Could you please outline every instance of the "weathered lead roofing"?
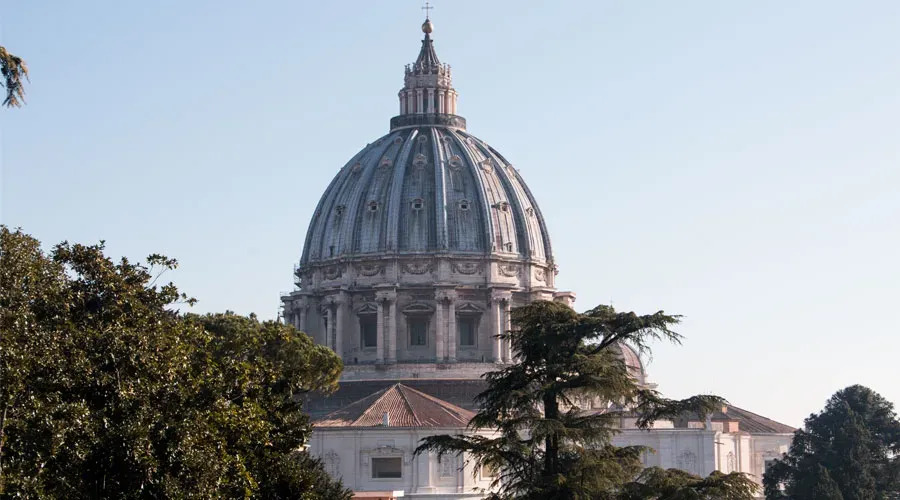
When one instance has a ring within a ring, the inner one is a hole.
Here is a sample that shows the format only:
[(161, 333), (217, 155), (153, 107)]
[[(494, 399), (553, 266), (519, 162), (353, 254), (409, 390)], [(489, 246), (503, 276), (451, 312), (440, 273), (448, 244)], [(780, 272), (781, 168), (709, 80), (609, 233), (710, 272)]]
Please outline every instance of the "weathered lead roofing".
[(314, 213), (307, 234), (301, 265), (341, 257), (378, 254), (419, 254), (423, 252), (447, 252), (472, 255), (494, 254), (543, 262), (552, 262), (550, 239), (545, 222), (537, 203), (518, 171), (494, 148), (462, 130), (435, 126), (424, 126), (416, 128), (395, 130), (365, 147), (340, 170), (323, 195)]
[(312, 423), (316, 427), (386, 427), (402, 427), (431, 428), (464, 428), (475, 413), (398, 383), (372, 394), (341, 409), (328, 414)]
[(436, 53), (430, 34), (426, 33), (425, 37), (422, 41), (422, 46), (419, 54), (414, 64), (414, 71), (423, 72), (435, 72), (440, 65), (440, 62)]

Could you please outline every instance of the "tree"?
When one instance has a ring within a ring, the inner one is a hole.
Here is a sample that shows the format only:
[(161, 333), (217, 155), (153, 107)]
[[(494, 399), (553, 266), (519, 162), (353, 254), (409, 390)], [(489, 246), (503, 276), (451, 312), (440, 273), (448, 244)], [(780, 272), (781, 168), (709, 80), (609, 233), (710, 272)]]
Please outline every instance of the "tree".
[(621, 500), (741, 500), (753, 498), (759, 487), (745, 476), (734, 474), (727, 475), (716, 471), (705, 479), (678, 469), (664, 469), (652, 467), (644, 470), (636, 480), (626, 485), (621, 493), (617, 498)]
[(349, 498), (349, 492), (326, 475), (319, 462), (301, 451), (311, 432), (307, 417), (301, 412), (299, 395), (305, 391), (334, 389), (341, 369), (340, 360), (328, 349), (315, 345), (309, 337), (277, 322), (228, 314), (200, 316), (180, 314), (178, 306), (193, 303), (172, 284), (156, 285), (161, 274), (176, 267), (176, 261), (157, 255), (149, 256), (147, 265), (113, 261), (104, 255), (103, 246), (59, 244), (46, 256), (35, 238), (0, 226), (0, 473), (0, 496), (96, 498), (194, 497)]
[(796, 431), (788, 455), (773, 463), (764, 475), (765, 496), (770, 499), (833, 499), (854, 500), (900, 498), (900, 425), (891, 403), (870, 389), (859, 385), (854, 385), (837, 392), (828, 401), (823, 411), (807, 418), (803, 429)]
[[(493, 498), (556, 498), (560, 499), (615, 498), (664, 498), (659, 496), (625, 496), (627, 484), (633, 493), (649, 478), (641, 476), (640, 447), (616, 448), (609, 443), (615, 431), (613, 412), (588, 413), (579, 409), (575, 400), (588, 397), (631, 409), (637, 413), (639, 427), (647, 428), (657, 419), (673, 417), (687, 411), (703, 414), (721, 406), (724, 401), (716, 396), (696, 396), (682, 401), (670, 400), (651, 390), (641, 387), (629, 373), (620, 355), (620, 343), (626, 342), (646, 353), (652, 340), (679, 341), (681, 337), (670, 328), (679, 320), (662, 312), (641, 316), (631, 313), (618, 313), (610, 306), (600, 306), (581, 315), (561, 303), (537, 302), (512, 310), (513, 329), (499, 336), (510, 343), (517, 362), (501, 370), (486, 374), (488, 388), (477, 397), (480, 409), (470, 423), (471, 430), (484, 431), (481, 435), (443, 435), (426, 438), (415, 452), (464, 453), (479, 467), (486, 466), (499, 470), (492, 485), (498, 492)], [(747, 478), (738, 473), (709, 479), (717, 485), (752, 485)]]
[(5, 47), (0, 46), (0, 72), (3, 78), (3, 84), (6, 90), (6, 97), (2, 105), (9, 107), (20, 107), (24, 102), (24, 80), (28, 80), (28, 70), (25, 61), (18, 57), (8, 52)]

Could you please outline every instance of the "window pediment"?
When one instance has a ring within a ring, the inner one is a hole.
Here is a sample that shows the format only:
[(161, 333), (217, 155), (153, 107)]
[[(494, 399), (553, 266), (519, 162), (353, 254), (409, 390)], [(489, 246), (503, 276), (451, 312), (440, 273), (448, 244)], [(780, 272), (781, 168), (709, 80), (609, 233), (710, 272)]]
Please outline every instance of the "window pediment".
[(373, 302), (368, 302), (364, 304), (364, 305), (357, 309), (356, 314), (358, 315), (377, 314), (377, 307)]
[(456, 310), (457, 314), (482, 314), (484, 311), (471, 302), (467, 302), (456, 306)]
[(404, 308), (402, 312), (407, 315), (422, 315), (429, 314), (433, 313), (434, 309), (430, 306), (426, 304), (422, 303), (413, 303)]

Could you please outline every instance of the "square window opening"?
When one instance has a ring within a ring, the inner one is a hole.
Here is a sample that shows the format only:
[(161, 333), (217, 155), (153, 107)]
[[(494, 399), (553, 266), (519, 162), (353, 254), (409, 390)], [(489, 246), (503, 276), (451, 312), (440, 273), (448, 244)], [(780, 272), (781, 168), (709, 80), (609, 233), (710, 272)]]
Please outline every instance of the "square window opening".
[(477, 329), (477, 318), (475, 317), (460, 316), (457, 320), (459, 344), (465, 347), (472, 347), (476, 345)]
[(413, 317), (408, 320), (410, 345), (415, 346), (423, 346), (427, 345), (428, 319), (423, 317)]
[(361, 348), (377, 347), (377, 326), (376, 317), (373, 315), (360, 316)]
[(377, 458), (372, 458), (372, 478), (381, 479), (397, 479), (402, 478), (402, 461), (401, 457), (381, 457)]

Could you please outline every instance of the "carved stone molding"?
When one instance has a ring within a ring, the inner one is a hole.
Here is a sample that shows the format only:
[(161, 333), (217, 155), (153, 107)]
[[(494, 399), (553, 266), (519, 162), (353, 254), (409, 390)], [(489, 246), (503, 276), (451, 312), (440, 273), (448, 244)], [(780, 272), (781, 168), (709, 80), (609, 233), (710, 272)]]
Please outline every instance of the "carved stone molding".
[(519, 276), (522, 267), (518, 264), (510, 263), (498, 263), (498, 269), (501, 275), (508, 277), (514, 277)]
[(455, 301), (458, 297), (457, 291), (450, 289), (440, 289), (435, 291), (435, 299), (440, 302)]
[(451, 265), (453, 272), (460, 274), (468, 275), (481, 274), (483, 270), (483, 266), (479, 263), (475, 262), (458, 262), (454, 261)]
[(360, 263), (355, 266), (358, 275), (370, 277), (375, 275), (384, 273), (385, 267), (383, 264)]
[(534, 273), (534, 278), (536, 281), (545, 282), (547, 277), (546, 274), (546, 270), (543, 268), (535, 268)]
[(332, 265), (334, 266), (329, 266), (323, 269), (323, 275), (325, 279), (329, 280), (333, 280), (338, 278), (342, 276), (342, 266), (338, 265)]
[(385, 446), (379, 446), (371, 448), (364, 448), (360, 449), (360, 465), (368, 465), (372, 457), (402, 457), (403, 465), (409, 465), (410, 454), (406, 452), (406, 450), (392, 446), (387, 445)]
[(434, 266), (433, 261), (429, 260), (418, 260), (416, 261), (409, 261), (401, 264), (401, 269), (404, 273), (418, 275), (426, 274), (432, 271)]

